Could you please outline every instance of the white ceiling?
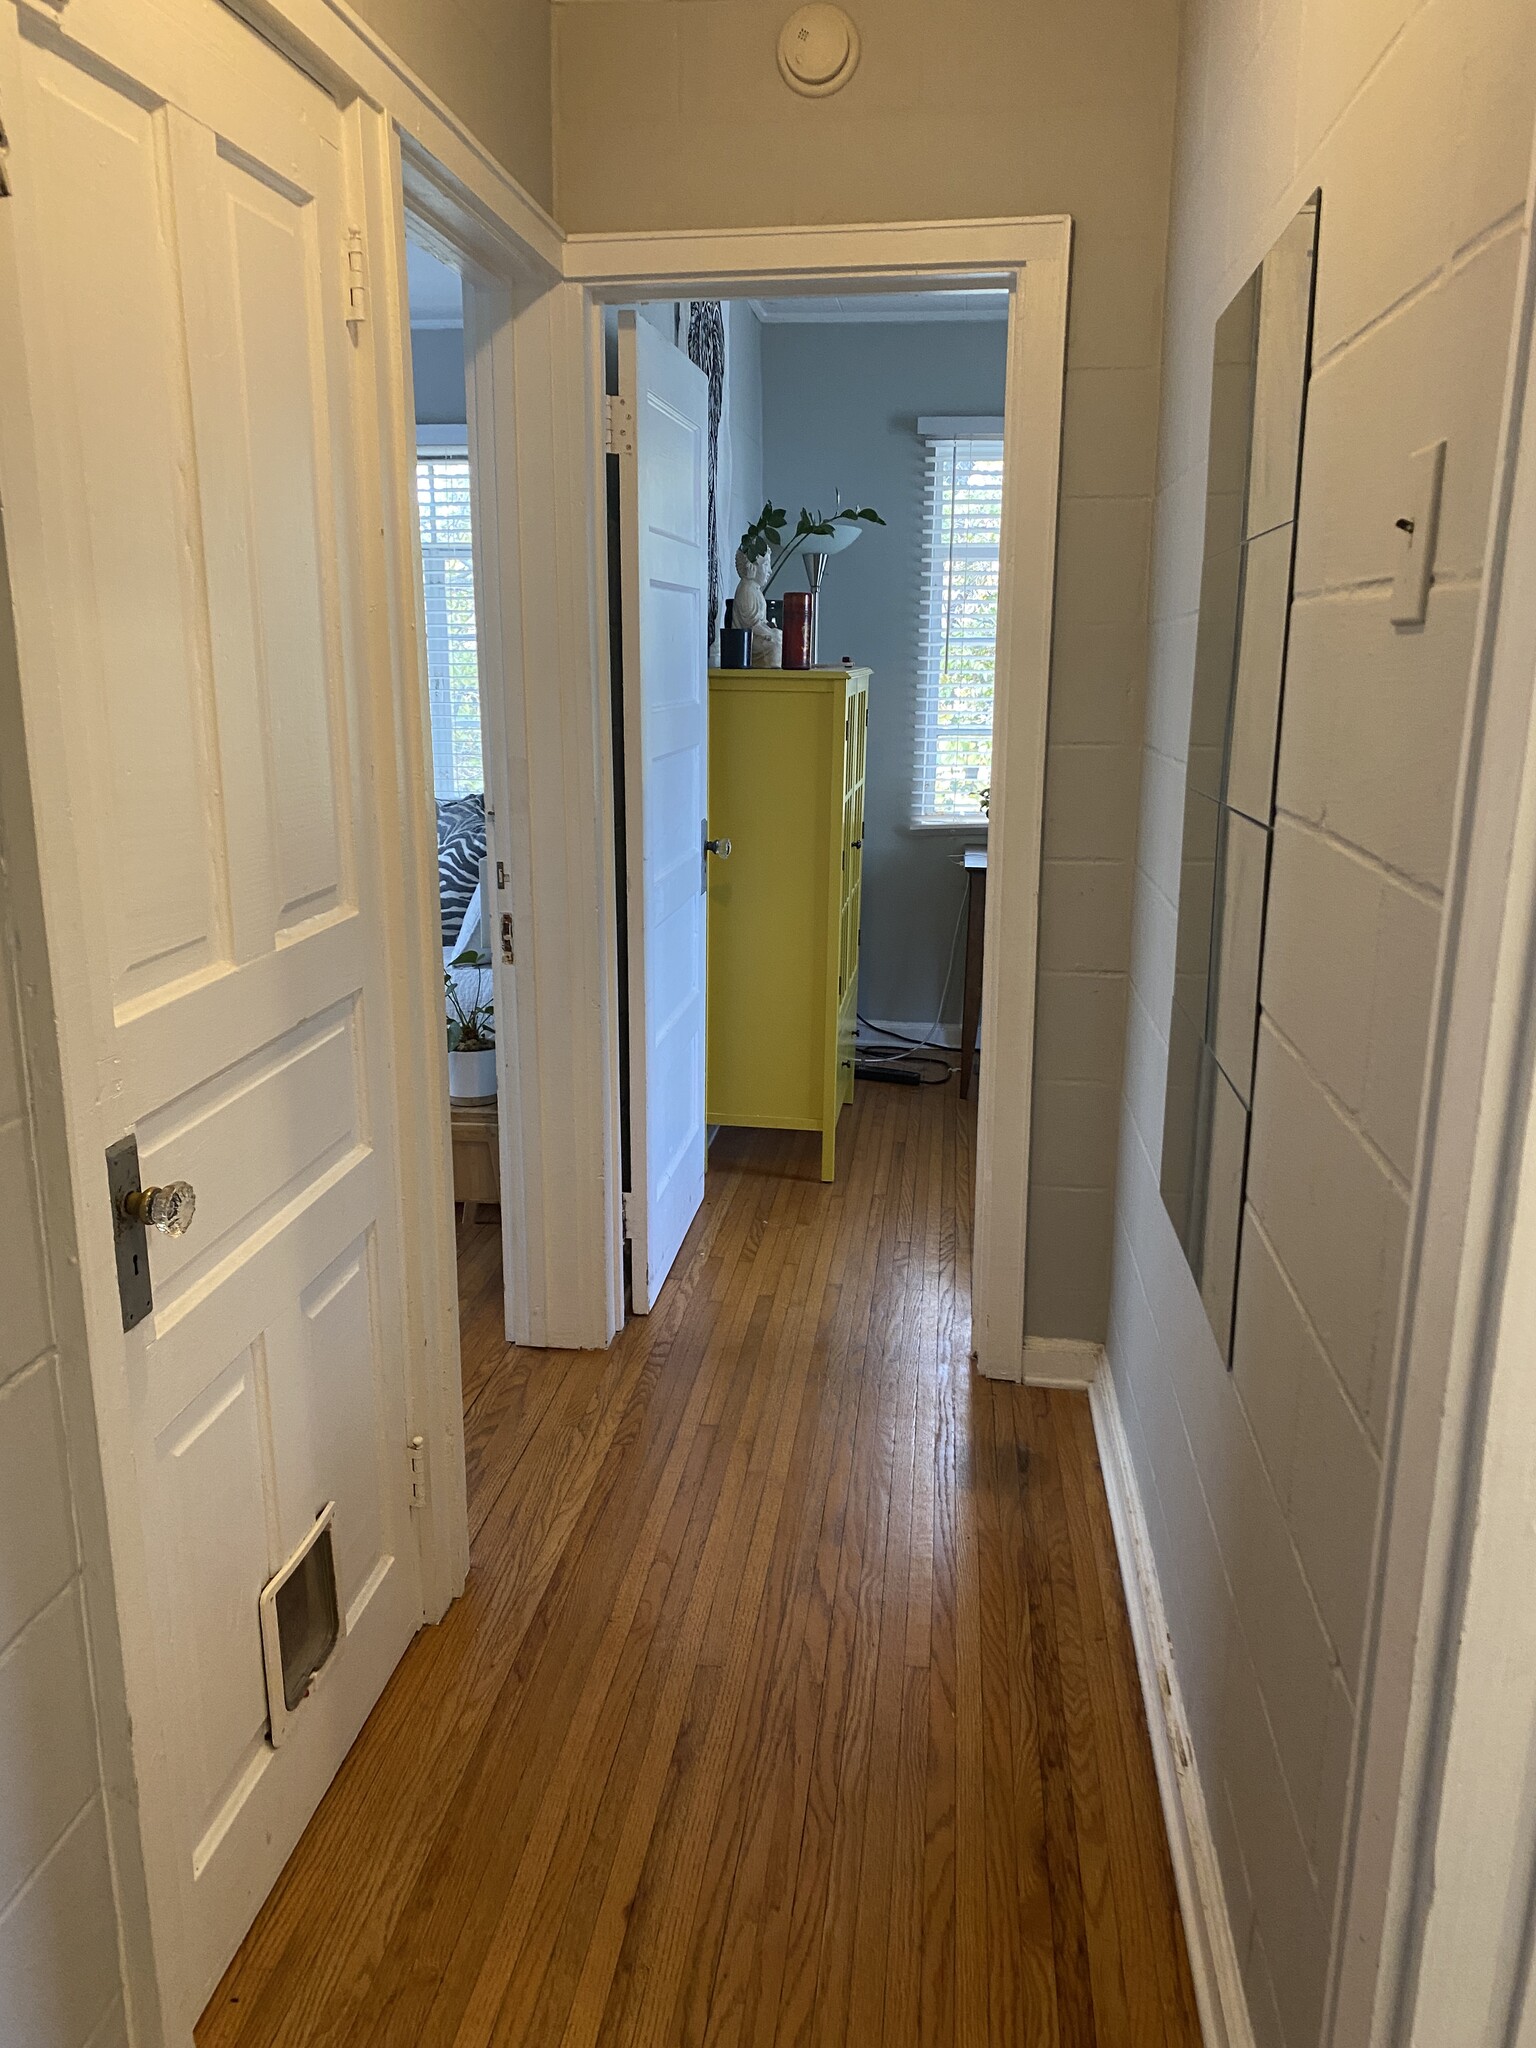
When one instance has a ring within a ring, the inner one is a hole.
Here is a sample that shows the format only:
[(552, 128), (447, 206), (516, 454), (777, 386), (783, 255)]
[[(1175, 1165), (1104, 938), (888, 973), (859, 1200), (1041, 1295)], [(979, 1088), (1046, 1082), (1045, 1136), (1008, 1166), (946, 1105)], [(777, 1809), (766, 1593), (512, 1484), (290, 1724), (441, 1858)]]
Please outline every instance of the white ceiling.
[(768, 323), (862, 324), (992, 320), (1007, 318), (1008, 291), (1000, 289), (968, 289), (834, 297), (805, 297), (749, 301), (760, 319)]
[(413, 328), (457, 328), (463, 325), (462, 283), (459, 273), (408, 238), (407, 243), (407, 263), (410, 322)]

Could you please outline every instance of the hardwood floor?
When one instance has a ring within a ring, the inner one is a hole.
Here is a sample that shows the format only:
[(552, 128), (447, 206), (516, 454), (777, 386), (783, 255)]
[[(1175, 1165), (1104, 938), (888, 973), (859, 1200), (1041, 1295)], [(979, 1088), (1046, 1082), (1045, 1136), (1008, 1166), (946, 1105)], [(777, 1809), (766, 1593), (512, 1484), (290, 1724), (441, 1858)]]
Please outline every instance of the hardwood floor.
[(839, 1181), (822, 1186), (814, 1138), (723, 1132), (714, 1147), (706, 1201), (660, 1304), (602, 1355), (509, 1350), (500, 1337), (499, 1252), (494, 1228), (460, 1230), (460, 1259), (473, 1568), (465, 1596), (412, 1646), (198, 2025), (199, 2048), (648, 2044), (1015, 2043), (1035, 2048), (1195, 2048), (1200, 2035), (1086, 1398), (987, 1384), (967, 1364), (973, 1109), (944, 1089), (866, 1085), (843, 1122)]

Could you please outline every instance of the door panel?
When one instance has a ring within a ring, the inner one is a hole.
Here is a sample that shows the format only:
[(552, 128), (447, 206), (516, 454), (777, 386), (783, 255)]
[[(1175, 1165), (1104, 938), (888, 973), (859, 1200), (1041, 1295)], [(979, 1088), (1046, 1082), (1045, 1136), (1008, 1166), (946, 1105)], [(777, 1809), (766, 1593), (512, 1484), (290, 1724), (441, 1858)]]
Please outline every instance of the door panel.
[(373, 1371), (377, 1340), (370, 1238), (355, 1240), (301, 1295), (297, 1308), (268, 1334), (269, 1391), (273, 1438), (285, 1453), (278, 1461), (277, 1508), (281, 1549), (290, 1555), (314, 1519), (316, 1506), (337, 1492), (352, 1504), (346, 1524), (336, 1530), (335, 1555), (338, 1591), (343, 1614), (352, 1611), (386, 1547), (377, 1448), (380, 1430), (366, 1426), (378, 1403)]
[(63, 498), (57, 509), (71, 563), (70, 583), (93, 585), (98, 603), (78, 619), (81, 777), (90, 795), (81, 817), (101, 833), (103, 859), (159, 878), (156, 888), (128, 893), (106, 928), (114, 1000), (125, 1007), (228, 955), (219, 847), (203, 826), (215, 793), (212, 705), (203, 653), (206, 619), (193, 567), (197, 552), (196, 510), (188, 491), (193, 456), (185, 398), (186, 363), (172, 250), (164, 233), (156, 114), (83, 72), (49, 62), (39, 78), (33, 107), (52, 169), (45, 230), (78, 254), (78, 265), (48, 265), (40, 282), (50, 328), (61, 334), (109, 306), (112, 346), (85, 358), (68, 349), (52, 363), (64, 466), (77, 477), (102, 451), (113, 450), (111, 471), (89, 495)]
[(621, 460), (621, 532), (629, 958), (632, 1303), (639, 1313), (652, 1307), (703, 1196), (705, 1165), (705, 1021), (706, 899), (701, 878), (703, 823), (707, 813), (708, 686), (707, 383), (701, 371), (650, 327), (627, 313), (620, 315), (620, 389), (635, 422), (634, 452)]
[(260, 1640), (249, 1628), (243, 1602), (230, 1594), (265, 1566), (268, 1551), (257, 1384), (256, 1344), (245, 1349), (176, 1420), (158, 1446), (157, 1477), (170, 1543), (166, 1611), (172, 1621), (172, 1641), (190, 1679), (182, 1728), (191, 1855), (196, 1862), (229, 1794), (262, 1741), (267, 1714)]
[[(389, 951), (371, 883), (380, 859), (363, 790), (369, 714), (348, 607), (364, 570), (352, 451), (372, 397), (345, 321), (344, 130), (334, 102), (210, 0), (144, 0), (130, 12), (84, 0), (67, 26), (11, 32), (20, 78), (15, 137), (48, 171), (18, 184), (12, 207), (47, 584), (55, 600), (70, 744), (48, 787), (73, 818), (83, 919), (103, 940), (85, 967), (96, 1019), (98, 1141), (135, 1132), (144, 1181), (190, 1179), (199, 1208), (184, 1238), (150, 1237), (154, 1314), (121, 1338), (114, 1300), (97, 1317), (92, 1346), (120, 1353), (158, 1666), (159, 1724), (145, 1735), (167, 1758), (184, 1966), (173, 1987), (177, 2023), (195, 2017), (421, 1618), (419, 1563), (408, 1503), (405, 1353), (389, 1017), (380, 964)], [(258, 1595), (331, 1500), (344, 1634), (276, 1750), (268, 1739)], [(82, 1186), (102, 1186), (101, 1228), (110, 1233), (100, 1153), (76, 1165)]]
[[(276, 864), (272, 932), (279, 933), (337, 903), (341, 883), (330, 698), (334, 660), (324, 623), (335, 597), (325, 589), (318, 459), (323, 452), (310, 366), (318, 354), (311, 290), (322, 269), (312, 210), (272, 191), (243, 169), (220, 160), (231, 233), (227, 239), (240, 345), (232, 393), (244, 445), (238, 449), (249, 481), (251, 566), (261, 682), (259, 704), (271, 786), (270, 840)], [(294, 675), (309, 675), (322, 687), (297, 692), (287, 685)], [(263, 431), (273, 421), (287, 431)]]

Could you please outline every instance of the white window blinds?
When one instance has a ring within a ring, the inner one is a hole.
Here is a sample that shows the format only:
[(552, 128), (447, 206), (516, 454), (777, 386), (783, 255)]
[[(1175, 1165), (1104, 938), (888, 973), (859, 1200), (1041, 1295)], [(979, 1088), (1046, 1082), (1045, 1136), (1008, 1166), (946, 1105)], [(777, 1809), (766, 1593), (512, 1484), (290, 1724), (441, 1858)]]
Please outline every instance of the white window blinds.
[(466, 454), (433, 452), (419, 454), (417, 470), (434, 787), (439, 800), (484, 790), (474, 590), (469, 466)]
[(920, 654), (917, 691), (913, 823), (920, 827), (980, 825), (984, 820), (980, 793), (990, 785), (1003, 467), (1002, 420), (921, 420), (918, 424), (927, 452), (926, 512)]

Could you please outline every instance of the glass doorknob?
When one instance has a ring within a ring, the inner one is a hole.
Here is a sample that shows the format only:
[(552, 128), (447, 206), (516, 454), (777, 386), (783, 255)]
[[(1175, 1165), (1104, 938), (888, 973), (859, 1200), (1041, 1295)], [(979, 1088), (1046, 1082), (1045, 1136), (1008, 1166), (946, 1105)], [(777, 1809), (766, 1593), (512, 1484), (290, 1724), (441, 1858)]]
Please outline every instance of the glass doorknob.
[(165, 1185), (135, 1190), (122, 1198), (125, 1214), (146, 1228), (152, 1228), (167, 1236), (178, 1237), (189, 1229), (194, 1219), (196, 1204), (195, 1192), (191, 1184), (184, 1181), (175, 1181)]
[(729, 859), (732, 851), (732, 842), (728, 836), (716, 839), (705, 839), (705, 851), (721, 859)]

